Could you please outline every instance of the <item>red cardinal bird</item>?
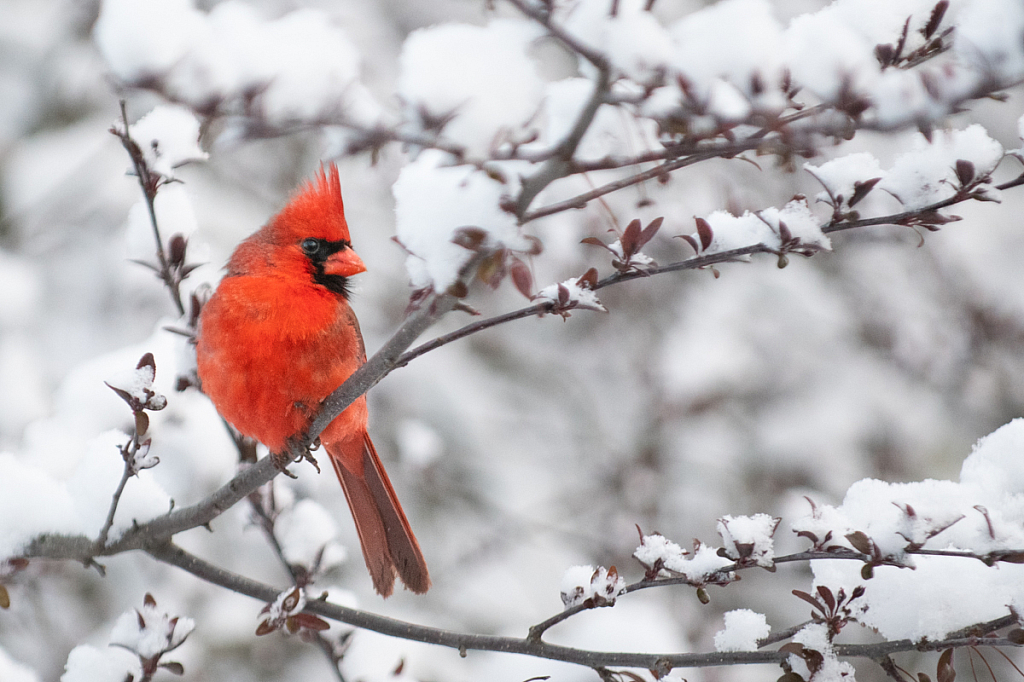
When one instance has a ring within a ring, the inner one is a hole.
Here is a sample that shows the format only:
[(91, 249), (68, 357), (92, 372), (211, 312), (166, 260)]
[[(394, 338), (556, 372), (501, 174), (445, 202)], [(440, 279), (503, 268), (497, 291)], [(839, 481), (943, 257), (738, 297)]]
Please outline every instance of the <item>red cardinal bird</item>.
[[(289, 438), (304, 433), (321, 401), (344, 382), (365, 360), (365, 351), (357, 319), (348, 302), (348, 278), (367, 269), (351, 247), (336, 166), (332, 164), (298, 192), (280, 213), (238, 246), (227, 265), (227, 273), (201, 313), (196, 349), (198, 372), (203, 388), (222, 416), (240, 432), (265, 444), (272, 453), (285, 453)], [(384, 598), (392, 594), (396, 572), (412, 592), (425, 593), (431, 584), (425, 560), (368, 434), (366, 397), (360, 397), (326, 427), (320, 438), (332, 462), (348, 501), (374, 587)]]

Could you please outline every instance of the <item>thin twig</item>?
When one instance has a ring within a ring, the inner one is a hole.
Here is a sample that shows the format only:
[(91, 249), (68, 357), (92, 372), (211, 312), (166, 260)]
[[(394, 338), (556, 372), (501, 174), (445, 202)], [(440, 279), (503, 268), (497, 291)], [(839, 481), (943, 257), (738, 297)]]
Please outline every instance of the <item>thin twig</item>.
[(179, 315), (184, 315), (185, 311), (180, 292), (180, 284), (171, 272), (171, 267), (165, 252), (155, 210), (155, 201), (161, 177), (150, 172), (144, 156), (137, 142), (131, 138), (126, 108), (126, 102), (123, 98), (120, 102), (123, 130), (114, 130), (131, 159), (139, 183), (144, 195), (156, 245), (156, 253), (159, 264), (157, 273), (168, 288)]
[(117, 508), (127, 482), (132, 474), (132, 468), (130, 460), (126, 459), (120, 481), (112, 497), (111, 503), (104, 523), (96, 539), (95, 544), (97, 552), (102, 552), (106, 545), (111, 527), (112, 527)]

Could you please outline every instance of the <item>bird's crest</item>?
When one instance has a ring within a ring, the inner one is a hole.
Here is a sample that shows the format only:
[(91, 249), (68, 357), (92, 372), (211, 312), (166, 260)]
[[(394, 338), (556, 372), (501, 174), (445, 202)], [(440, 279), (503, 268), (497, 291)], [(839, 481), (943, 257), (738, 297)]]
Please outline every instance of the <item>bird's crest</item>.
[(350, 240), (349, 230), (345, 218), (338, 169), (333, 162), (321, 167), (313, 180), (304, 184), (288, 203), (270, 222), (278, 236), (289, 242), (309, 237), (324, 239), (329, 241)]

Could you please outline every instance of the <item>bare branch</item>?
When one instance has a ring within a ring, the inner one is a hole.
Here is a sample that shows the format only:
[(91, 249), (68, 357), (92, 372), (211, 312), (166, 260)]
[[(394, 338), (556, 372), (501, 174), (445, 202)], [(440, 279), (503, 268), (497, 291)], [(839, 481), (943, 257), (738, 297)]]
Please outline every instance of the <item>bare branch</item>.
[(140, 147), (131, 137), (126, 109), (126, 102), (122, 98), (120, 105), (123, 129), (112, 128), (112, 131), (120, 140), (132, 161), (136, 176), (144, 195), (156, 245), (156, 253), (159, 264), (157, 273), (168, 288), (179, 315), (184, 315), (185, 311), (180, 292), (180, 279), (176, 277), (165, 252), (155, 210), (155, 199), (162, 180), (161, 176), (151, 172)]

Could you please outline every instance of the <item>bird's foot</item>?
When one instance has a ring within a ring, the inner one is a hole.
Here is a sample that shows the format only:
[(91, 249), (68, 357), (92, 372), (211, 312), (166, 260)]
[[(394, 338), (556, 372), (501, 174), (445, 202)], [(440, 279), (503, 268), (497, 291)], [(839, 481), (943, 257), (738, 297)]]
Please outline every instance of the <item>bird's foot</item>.
[(278, 471), (290, 478), (297, 479), (296, 475), (287, 470), (287, 467), (294, 461), (290, 452), (287, 450), (281, 453), (271, 453), (270, 457), (273, 464)]

